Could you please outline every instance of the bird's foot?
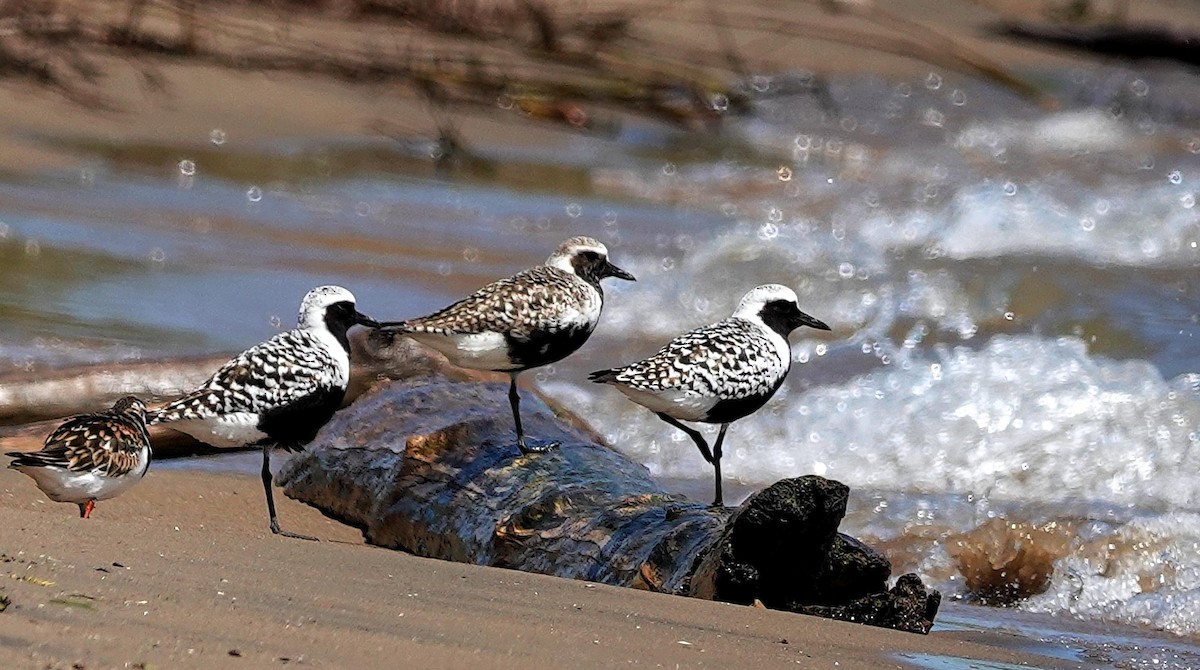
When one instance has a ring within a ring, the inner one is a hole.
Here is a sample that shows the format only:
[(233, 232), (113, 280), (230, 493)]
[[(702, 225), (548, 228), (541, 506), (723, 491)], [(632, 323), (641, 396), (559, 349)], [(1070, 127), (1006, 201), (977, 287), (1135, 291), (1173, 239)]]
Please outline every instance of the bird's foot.
[(276, 521), (272, 521), (270, 528), (273, 534), (279, 535), (284, 537), (319, 542), (318, 538), (311, 536), (282, 530)]
[(546, 453), (559, 447), (561, 443), (558, 441), (546, 441), (533, 438), (525, 438), (523, 437), (518, 439), (517, 445), (523, 455)]

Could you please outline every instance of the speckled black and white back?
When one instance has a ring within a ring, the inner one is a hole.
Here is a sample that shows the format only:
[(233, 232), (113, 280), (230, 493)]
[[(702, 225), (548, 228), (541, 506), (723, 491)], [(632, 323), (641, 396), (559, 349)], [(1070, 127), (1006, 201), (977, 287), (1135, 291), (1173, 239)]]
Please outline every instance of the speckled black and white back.
[(758, 409), (772, 396), (782, 383), (791, 366), (790, 346), (785, 336), (768, 326), (760, 316), (763, 307), (773, 301), (797, 302), (794, 292), (782, 285), (763, 285), (747, 293), (732, 316), (719, 322), (690, 331), (678, 336), (649, 358), (621, 367), (592, 373), (590, 380), (613, 385), (637, 403), (680, 420), (720, 423), (735, 420)]
[(468, 368), (497, 371), (518, 371), (555, 362), (574, 352), (588, 339), (598, 323), (603, 306), (603, 295), (598, 279), (578, 270), (576, 259), (589, 251), (602, 259), (607, 259), (607, 250), (602, 243), (587, 237), (577, 237), (566, 241), (541, 265), (487, 285), (465, 298), (431, 315), (387, 325), (387, 329), (406, 334), (446, 355), (454, 364)]
[[(343, 287), (325, 286), (310, 290), (301, 304), (298, 328), (278, 334), (266, 341), (247, 350), (225, 364), (197, 390), (171, 403), (152, 415), (152, 423), (163, 423), (215, 446), (226, 447), (249, 445), (269, 440), (286, 447), (302, 444), (310, 440), (341, 403), (349, 380), (350, 367), (348, 345), (331, 332), (325, 323), (327, 307), (342, 302), (354, 303), (354, 296)], [(288, 421), (271, 421), (285, 412)]]

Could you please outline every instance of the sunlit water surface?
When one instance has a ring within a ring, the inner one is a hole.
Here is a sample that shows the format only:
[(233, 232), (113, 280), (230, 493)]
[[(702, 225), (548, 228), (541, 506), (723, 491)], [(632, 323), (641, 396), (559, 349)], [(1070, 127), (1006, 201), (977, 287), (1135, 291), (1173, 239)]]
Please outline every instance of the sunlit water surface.
[(1184, 72), (1109, 70), (1045, 76), (1066, 103), (1061, 111), (1043, 111), (993, 88), (934, 75), (912, 81), (841, 79), (819, 96), (806, 76), (755, 80), (757, 115), (731, 121), (715, 141), (639, 127), (609, 138), (580, 137), (552, 149), (476, 146), (479, 156), (441, 174), (431, 169), (430, 146), (319, 138), (293, 143), (243, 144), (216, 129), (210, 138), (182, 138), (178, 147), (111, 146), (72, 138), (46, 138), (79, 154), (77, 172), (0, 181), (0, 360), (20, 367), (240, 349), (294, 323), (296, 303), (309, 286), (334, 282), (353, 288), (363, 312), (394, 320), (432, 310), (487, 281), (541, 261), (556, 243), (575, 233), (596, 235), (640, 281), (608, 286), (606, 314), (594, 338), (577, 356), (536, 372), (536, 380), (653, 472), (702, 498), (711, 494), (709, 470), (686, 438), (612, 390), (584, 383), (585, 372), (647, 355), (679, 331), (727, 316), (742, 293), (760, 282), (784, 282), (797, 290), (804, 310), (833, 325), (833, 334), (796, 333), (790, 381), (761, 412), (734, 425), (723, 462), (731, 490), (745, 494), (778, 478), (814, 473), (842, 480), (855, 490), (844, 530), (885, 546), (900, 570), (916, 570), (950, 596), (965, 595), (973, 545), (993, 556), (1026, 552), (1050, 557), (1043, 590), (1016, 608), (1200, 634), (1200, 157), (1200, 85)]

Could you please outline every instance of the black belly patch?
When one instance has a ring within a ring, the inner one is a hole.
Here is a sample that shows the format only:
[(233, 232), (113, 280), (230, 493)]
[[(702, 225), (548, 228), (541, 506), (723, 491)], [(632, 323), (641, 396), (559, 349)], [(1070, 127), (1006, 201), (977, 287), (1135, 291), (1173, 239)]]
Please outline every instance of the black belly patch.
[(505, 334), (508, 357), (521, 370), (542, 366), (559, 361), (579, 349), (590, 336), (592, 329), (587, 327), (578, 327), (553, 332), (545, 331), (535, 331), (527, 338), (520, 338)]
[(774, 394), (782, 384), (782, 376), (778, 383), (766, 393), (753, 395), (742, 398), (720, 400), (708, 411), (703, 420), (707, 423), (728, 423), (745, 417), (761, 408)]
[(257, 428), (269, 436), (269, 441), (288, 449), (298, 449), (314, 439), (317, 433), (330, 419), (344, 400), (345, 390), (336, 388), (326, 388), (313, 393), (287, 405), (261, 413)]

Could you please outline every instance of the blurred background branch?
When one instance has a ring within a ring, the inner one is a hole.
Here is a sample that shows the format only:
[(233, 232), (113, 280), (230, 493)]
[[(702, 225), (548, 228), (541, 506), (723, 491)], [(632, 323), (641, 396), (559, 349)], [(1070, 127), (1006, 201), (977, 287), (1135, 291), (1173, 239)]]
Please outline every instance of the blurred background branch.
[[(582, 128), (596, 123), (596, 110), (637, 114), (691, 129), (707, 128), (719, 120), (719, 111), (745, 109), (747, 76), (811, 65), (772, 62), (772, 52), (779, 41), (823, 41), (915, 59), (991, 80), (1043, 105), (1051, 102), (1036, 88), (999, 60), (931, 27), (864, 1), (814, 0), (795, 2), (782, 22), (760, 2), (717, 7), (711, 0), (678, 3), (552, 2), (541, 0), (468, 0), (449, 4), (424, 0), (278, 0), (266, 4), (228, 0), (115, 0), (111, 1), (9, 0), (0, 2), (0, 77), (31, 80), (81, 104), (112, 108), (120, 104), (104, 94), (103, 77), (113, 67), (135, 67), (148, 87), (161, 88), (168, 84), (155, 66), (169, 60), (204, 63), (243, 70), (309, 73), (352, 82), (394, 85), (405, 92), (429, 98), (438, 107), (513, 108), (528, 117)], [(678, 28), (663, 39), (648, 39), (638, 27), (665, 20)]]

